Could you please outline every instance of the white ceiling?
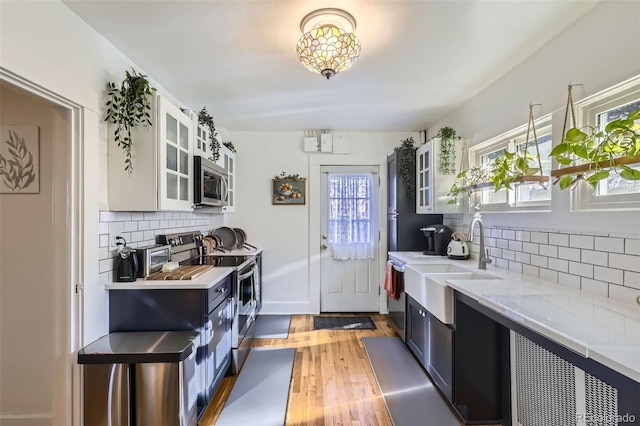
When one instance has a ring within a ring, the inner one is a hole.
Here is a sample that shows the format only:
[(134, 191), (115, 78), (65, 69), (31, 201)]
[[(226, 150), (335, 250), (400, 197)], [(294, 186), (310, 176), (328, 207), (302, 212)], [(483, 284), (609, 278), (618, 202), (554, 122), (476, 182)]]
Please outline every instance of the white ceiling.
[[(66, 4), (187, 107), (198, 111), (205, 105), (217, 123), (231, 131), (297, 131), (315, 129), (376, 131), (423, 130), (481, 91), (570, 25), (599, 1), (491, 0), (458, 1), (454, 0), (295, 0), (121, 1), (65, 0)], [(342, 7), (357, 19), (356, 33), (362, 44), (361, 57), (351, 69), (328, 80), (306, 70), (296, 58), (295, 47), (300, 35), (299, 22), (308, 12), (321, 7)]]

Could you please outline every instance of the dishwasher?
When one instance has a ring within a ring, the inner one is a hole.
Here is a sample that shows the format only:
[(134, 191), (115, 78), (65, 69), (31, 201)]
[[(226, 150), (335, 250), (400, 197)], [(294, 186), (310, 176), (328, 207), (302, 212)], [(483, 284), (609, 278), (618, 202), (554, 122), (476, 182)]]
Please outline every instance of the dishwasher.
[(404, 270), (405, 264), (399, 260), (389, 256), (389, 260), (392, 264), (392, 274), (396, 282), (396, 286), (401, 289), (398, 300), (387, 295), (387, 305), (392, 327), (404, 342), (405, 340), (405, 322), (406, 296), (404, 290)]

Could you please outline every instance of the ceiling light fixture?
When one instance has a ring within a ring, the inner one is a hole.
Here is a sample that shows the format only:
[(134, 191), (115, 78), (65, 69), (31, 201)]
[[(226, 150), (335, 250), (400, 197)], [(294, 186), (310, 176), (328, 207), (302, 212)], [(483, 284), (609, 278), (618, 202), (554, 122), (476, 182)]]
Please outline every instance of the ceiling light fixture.
[(303, 34), (297, 45), (297, 52), (300, 60), (304, 66), (312, 72), (320, 74), (328, 79), (338, 73), (347, 70), (357, 61), (361, 50), (360, 42), (354, 33), (356, 22), (353, 16), (344, 10), (333, 8), (322, 8), (309, 13), (301, 21), (300, 28)]

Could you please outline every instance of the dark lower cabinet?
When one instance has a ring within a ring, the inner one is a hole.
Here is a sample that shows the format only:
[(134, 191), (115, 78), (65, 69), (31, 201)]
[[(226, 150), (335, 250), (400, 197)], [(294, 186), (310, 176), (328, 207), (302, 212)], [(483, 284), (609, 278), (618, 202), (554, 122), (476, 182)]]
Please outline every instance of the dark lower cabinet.
[(405, 330), (406, 336), (405, 340), (407, 345), (421, 364), (426, 368), (429, 348), (428, 347), (429, 340), (428, 339), (428, 318), (426, 309), (411, 297), (406, 294), (406, 319)]
[(466, 305), (456, 300), (455, 309), (453, 372), (454, 382), (453, 405), (466, 424), (482, 424), (491, 423), (500, 424), (505, 416), (503, 409), (507, 409), (509, 376), (508, 367), (510, 363), (508, 348), (508, 330), (498, 323)]
[(508, 341), (508, 330), (497, 323), (465, 305), (457, 303), (455, 307), (455, 323), (452, 327), (443, 323), (407, 294), (406, 317), (406, 344), (444, 397), (461, 418), (465, 424), (501, 424), (506, 417), (503, 409), (509, 405), (508, 394), (509, 360), (508, 343), (505, 351), (503, 343)]
[(132, 290), (110, 290), (109, 297), (110, 302), (109, 313), (110, 332), (137, 331), (171, 331), (194, 330), (199, 332), (199, 344), (196, 357), (196, 376), (198, 393), (197, 410), (200, 417), (212, 398), (231, 365), (231, 319), (232, 315), (231, 276), (227, 277), (209, 289), (154, 289)]

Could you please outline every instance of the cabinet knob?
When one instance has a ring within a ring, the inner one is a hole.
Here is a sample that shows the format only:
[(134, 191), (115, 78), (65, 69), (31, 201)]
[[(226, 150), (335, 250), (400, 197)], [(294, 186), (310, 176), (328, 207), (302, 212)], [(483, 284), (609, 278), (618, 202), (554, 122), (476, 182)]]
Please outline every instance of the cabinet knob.
[(326, 235), (322, 235), (322, 239), (325, 240), (329, 239), (328, 238), (328, 236)]
[(324, 251), (325, 250), (328, 248), (328, 245), (326, 244), (322, 244), (321, 247)]

